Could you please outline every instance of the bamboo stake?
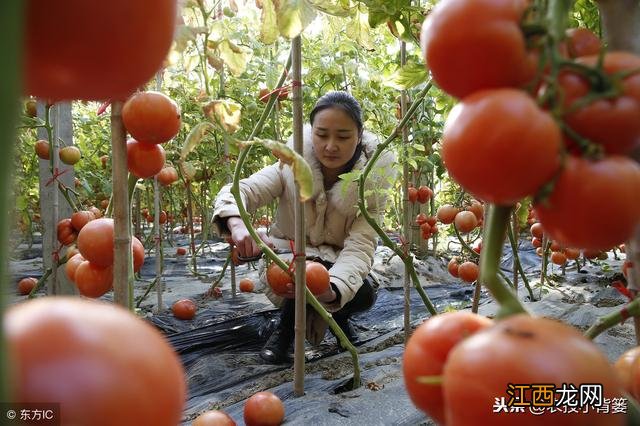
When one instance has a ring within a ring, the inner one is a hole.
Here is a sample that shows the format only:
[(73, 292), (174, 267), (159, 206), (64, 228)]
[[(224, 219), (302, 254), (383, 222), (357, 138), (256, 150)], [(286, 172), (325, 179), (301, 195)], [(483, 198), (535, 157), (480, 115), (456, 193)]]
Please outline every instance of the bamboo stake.
[[(403, 161), (403, 166), (403, 221), (402, 225), (405, 242), (405, 250), (407, 254), (411, 247), (412, 238), (411, 231), (410, 210), (411, 206), (408, 200), (409, 165), (407, 161)], [(410, 317), (411, 310), (410, 307), (410, 297), (411, 293), (410, 278), (410, 271), (406, 268), (404, 269), (403, 286), (404, 340), (406, 345), (411, 335)], [(409, 139), (409, 133), (408, 126), (402, 128), (403, 154), (406, 159), (408, 155)], [(401, 118), (405, 117), (407, 110), (407, 98), (406, 89), (401, 92), (400, 104), (401, 108)], [(406, 65), (406, 42), (400, 41), (400, 66)]]
[(162, 266), (162, 253), (161, 226), (160, 222), (161, 204), (161, 189), (158, 184), (157, 175), (153, 178), (154, 192), (154, 229), (156, 278), (156, 293), (157, 299), (156, 312), (161, 312), (164, 310), (163, 295)]
[(129, 294), (133, 287), (129, 280), (132, 275), (129, 201), (128, 190), (128, 180), (126, 134), (121, 115), (123, 103), (119, 101), (114, 101), (111, 106), (111, 124), (113, 157), (112, 180), (113, 189), (112, 194), (114, 229), (114, 254), (113, 275), (114, 303), (132, 310), (132, 298)]
[[(294, 396), (304, 396), (304, 379), (305, 357), (304, 349), (305, 343), (306, 319), (306, 298), (305, 294), (306, 282), (306, 259), (302, 256), (295, 256), (295, 336), (294, 345)], [(292, 84), (293, 102), (293, 138), (295, 151), (302, 156), (303, 150), (303, 125), (302, 102), (302, 92), (300, 84), (301, 80), (302, 55), (301, 50), (301, 37), (297, 36), (292, 41), (291, 51), (292, 61), (292, 80), (296, 84)], [(295, 253), (304, 253), (306, 248), (304, 204), (300, 200), (298, 191), (296, 191), (296, 202), (294, 207)], [(278, 114), (276, 109), (273, 114)]]

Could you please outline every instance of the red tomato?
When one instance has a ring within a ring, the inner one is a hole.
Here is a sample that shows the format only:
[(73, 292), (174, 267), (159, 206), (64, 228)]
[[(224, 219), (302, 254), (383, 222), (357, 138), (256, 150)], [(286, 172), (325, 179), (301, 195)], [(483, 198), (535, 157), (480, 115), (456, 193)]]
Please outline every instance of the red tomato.
[(66, 218), (59, 221), (57, 225), (57, 238), (60, 243), (66, 246), (72, 244), (76, 239), (77, 235), (74, 229), (70, 218)]
[(95, 216), (92, 211), (86, 210), (88, 211), (78, 211), (73, 213), (71, 217), (71, 223), (75, 231), (79, 231), (90, 221), (95, 220)]
[(254, 285), (253, 281), (247, 278), (245, 278), (239, 281), (239, 288), (241, 292), (252, 292), (254, 289)]
[(197, 309), (195, 302), (189, 299), (182, 299), (175, 302), (172, 306), (172, 312), (175, 317), (179, 319), (185, 320), (189, 320), (193, 319), (196, 313)]
[(414, 203), (417, 201), (418, 197), (418, 190), (414, 187), (409, 187), (408, 190), (407, 195), (408, 193), (408, 199), (410, 203)]
[(163, 186), (167, 186), (170, 185), (178, 180), (178, 176), (177, 172), (175, 168), (171, 166), (167, 166), (162, 169), (157, 175), (158, 182)]
[(18, 283), (18, 294), (22, 295), (26, 295), (30, 294), (37, 284), (38, 280), (36, 278), (32, 277), (22, 278)]
[(283, 270), (275, 263), (271, 263), (267, 270), (267, 282), (271, 288), (274, 293), (281, 296), (288, 292), (287, 285), (291, 284), (293, 283), (293, 279), (289, 273)]
[(556, 251), (552, 251), (550, 259), (551, 259), (552, 263), (559, 265), (563, 265), (567, 262), (567, 258), (566, 255), (562, 252)]
[(477, 227), (478, 223), (478, 219), (474, 213), (469, 211), (460, 211), (455, 215), (454, 223), (459, 232), (464, 233), (468, 233)]
[(284, 406), (279, 397), (272, 393), (267, 391), (263, 391), (255, 394), (246, 400), (244, 408), (244, 420), (247, 426), (278, 426), (283, 422), (285, 414)]
[(236, 426), (236, 422), (226, 413), (222, 411), (218, 410), (211, 410), (205, 412), (201, 414), (193, 421), (192, 426)]
[(86, 260), (80, 253), (78, 253), (68, 259), (65, 265), (65, 272), (67, 276), (70, 281), (75, 282), (75, 274), (77, 270), (78, 266)]
[(580, 251), (579, 249), (571, 248), (564, 248), (564, 250), (563, 250), (565, 255), (568, 260), (573, 260), (577, 259), (580, 255)]
[(530, 229), (531, 235), (539, 240), (542, 240), (544, 236), (544, 230), (542, 224), (538, 222), (532, 224)]
[(621, 383), (624, 389), (636, 398), (640, 395), (634, 395), (634, 385), (633, 381), (635, 377), (632, 370), (635, 362), (640, 355), (640, 346), (636, 346), (622, 354), (617, 360), (614, 365), (615, 368)]
[[(451, 351), (443, 370), (445, 417), (448, 425), (475, 425), (510, 426), (514, 424), (514, 417), (509, 414), (491, 412), (496, 398), (505, 397), (505, 401), (509, 400), (507, 393), (508, 384), (530, 385), (535, 384), (553, 384), (557, 390), (564, 384), (572, 384), (577, 388), (582, 384), (601, 384), (603, 388), (603, 398), (621, 398), (621, 387), (613, 367), (595, 344), (573, 328), (554, 320), (523, 315), (514, 315), (497, 322), (494, 326), (479, 332), (458, 344)], [(554, 426), (592, 425), (597, 426), (622, 426), (626, 417), (618, 414), (600, 414), (595, 411), (563, 414), (561, 409), (554, 414), (546, 411), (542, 418), (526, 409), (518, 414), (516, 423), (520, 426), (540, 425), (542, 420), (545, 425)]]
[(602, 42), (592, 31), (586, 28), (571, 28), (566, 31), (567, 40), (566, 41), (567, 49), (570, 57), (575, 58), (590, 55), (598, 55), (602, 47)]
[(165, 94), (153, 91), (139, 92), (131, 96), (125, 103), (122, 109), (122, 120), (127, 130), (134, 139), (145, 143), (154, 144), (167, 142), (179, 133), (181, 122), (181, 113), (177, 104)]
[(93, 206), (91, 206), (90, 208), (89, 206), (89, 211), (91, 211), (94, 215), (96, 219), (100, 218), (102, 217), (102, 213), (97, 207)]
[(421, 225), (425, 223), (427, 223), (427, 217), (425, 213), (419, 213), (416, 217), (416, 221), (415, 219), (416, 224)]
[(181, 256), (186, 255), (187, 251), (184, 247), (178, 247), (176, 250), (176, 254), (177, 256)]
[(501, 89), (477, 92), (467, 97), (453, 108), (447, 119), (444, 129), (442, 147), (442, 159), (452, 178), (466, 190), (481, 200), (502, 205), (513, 204), (522, 198), (534, 194), (555, 175), (560, 166), (559, 153), (561, 145), (561, 133), (551, 115), (539, 108), (534, 100), (523, 92), (511, 89)]
[(104, 267), (113, 265), (114, 251), (114, 226), (113, 219), (107, 218), (102, 218), (91, 221), (83, 227), (78, 236), (78, 248), (83, 257), (97, 266)]
[(40, 403), (44, 401), (57, 401), (61, 408), (61, 424), (104, 426), (119, 425), (125, 426), (142, 425), (174, 426), (180, 422), (186, 395), (186, 381), (181, 362), (166, 340), (154, 327), (117, 305), (77, 298), (61, 297), (46, 297), (14, 305), (6, 311), (4, 326), (9, 357), (13, 360), (11, 386), (14, 399), (22, 403)]
[[(640, 56), (625, 52), (610, 52), (605, 55), (603, 66), (605, 72), (609, 75), (626, 72), (630, 74), (619, 82), (611, 83), (615, 88), (619, 88), (619, 95), (614, 97), (608, 95), (577, 109), (573, 108), (574, 102), (581, 102), (583, 97), (589, 95), (590, 85), (587, 79), (571, 71), (563, 71), (560, 75), (558, 80), (564, 92), (563, 108), (568, 112), (563, 116), (567, 125), (583, 137), (595, 143), (602, 145), (607, 154), (627, 154), (640, 145), (640, 75), (637, 71), (640, 67)], [(596, 55), (578, 59), (581, 64), (595, 67), (600, 56)]]
[(420, 377), (428, 377), (441, 376), (450, 351), (454, 347), (461, 341), (473, 334), (492, 325), (493, 321), (487, 318), (467, 312), (458, 311), (445, 313), (430, 318), (416, 329), (407, 343), (403, 358), (403, 372), (406, 389), (414, 405), (426, 413), (439, 424), (445, 424), (444, 409), (443, 387), (440, 383), (428, 384), (419, 382)]
[(330, 276), (328, 271), (325, 266), (317, 262), (307, 261), (305, 274), (306, 278), (306, 284), (310, 291), (316, 296), (324, 293), (330, 288)]
[(166, 154), (161, 145), (157, 144), (150, 144), (139, 142), (131, 138), (127, 143), (127, 165), (130, 172), (137, 177), (142, 178), (148, 178), (152, 177), (161, 171), (164, 166)]
[(542, 246), (542, 241), (536, 237), (533, 237), (531, 241), (534, 248), (538, 248)]
[(132, 236), (132, 248), (133, 264), (133, 268), (134, 272), (138, 272), (140, 270), (144, 263), (145, 256), (145, 252), (144, 247), (140, 240), (134, 236)]
[(432, 190), (426, 186), (423, 185), (418, 188), (417, 197), (417, 201), (422, 204), (427, 202), (429, 199), (433, 194)]
[(640, 220), (640, 165), (629, 158), (620, 156), (611, 156), (595, 162), (568, 155), (564, 169), (560, 175), (550, 196), (546, 201), (535, 205), (536, 214), (548, 235), (564, 246), (592, 250), (606, 250), (613, 246), (629, 239)]
[(92, 298), (98, 298), (102, 296), (112, 289), (113, 277), (113, 266), (103, 267), (99, 266), (87, 260), (86, 260), (77, 265), (74, 275), (75, 283), (81, 295)]
[(459, 258), (455, 257), (453, 257), (449, 262), (447, 267), (450, 274), (454, 277), (458, 278), (458, 270), (460, 265), (459, 262)]
[(479, 275), (479, 267), (476, 263), (469, 261), (460, 264), (458, 270), (458, 274), (459, 278), (466, 282), (472, 283), (472, 282), (476, 281)]
[(473, 212), (476, 217), (478, 221), (483, 220), (484, 216), (484, 205), (476, 201), (475, 201), (467, 207), (467, 210)]
[(444, 224), (449, 224), (453, 222), (459, 210), (455, 207), (451, 205), (447, 204), (440, 207), (437, 211), (436, 216), (439, 221)]
[(521, 86), (532, 78), (535, 66), (527, 52), (525, 39), (520, 27), (520, 22), (528, 5), (528, 0), (446, 0), (438, 2), (424, 22), (421, 32), (421, 46), (425, 62), (437, 84), (446, 92), (460, 99), (480, 89)]
[(35, 146), (34, 146), (36, 154), (40, 159), (45, 160), (49, 160), (50, 158), (49, 143), (47, 140), (40, 140), (36, 141)]
[[(24, 76), (25, 92), (40, 98), (58, 100), (82, 99), (86, 100), (123, 99), (148, 81), (160, 68), (169, 50), (173, 39), (176, 16), (176, 0), (114, 0), (107, 2), (89, 2), (82, 0), (60, 0), (45, 2), (31, 0), (26, 2)], [(51, 22), (55, 22), (55, 32), (51, 28)]]

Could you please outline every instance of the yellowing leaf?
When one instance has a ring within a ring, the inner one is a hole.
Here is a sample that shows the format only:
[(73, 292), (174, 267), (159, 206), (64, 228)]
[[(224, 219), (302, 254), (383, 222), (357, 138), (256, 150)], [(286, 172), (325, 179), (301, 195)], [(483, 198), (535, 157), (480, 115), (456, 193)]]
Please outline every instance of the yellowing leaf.
[(427, 81), (428, 75), (427, 71), (424, 65), (419, 63), (408, 63), (394, 72), (391, 76), (387, 78), (384, 84), (399, 90), (404, 90), (409, 89)]
[(349, 0), (308, 0), (310, 4), (317, 9), (323, 12), (334, 16), (345, 17), (351, 15), (356, 8), (352, 6)]
[(227, 39), (226, 39), (219, 43), (218, 49), (220, 53), (220, 56), (224, 61), (232, 75), (238, 77), (244, 72), (248, 63), (252, 56), (252, 52), (249, 48), (239, 47)]
[(199, 144), (204, 137), (207, 131), (212, 130), (214, 127), (212, 123), (206, 122), (201, 122), (194, 127), (191, 131), (187, 137), (181, 150), (180, 159), (182, 161), (186, 160), (186, 158), (191, 151)]
[(191, 181), (196, 176), (197, 172), (197, 170), (195, 166), (192, 162), (183, 162), (181, 161), (179, 165), (182, 174), (185, 178), (187, 181)]
[(231, 134), (236, 132), (240, 127), (241, 109), (241, 105), (233, 101), (224, 99), (226, 100), (215, 100), (205, 105), (203, 108), (205, 114), (212, 122), (221, 126), (226, 132)]
[(290, 166), (294, 175), (294, 179), (296, 183), (301, 201), (304, 202), (311, 198), (314, 192), (313, 183), (313, 177), (311, 169), (309, 165), (303, 157), (285, 144), (277, 141), (260, 139), (257, 138), (252, 141), (240, 143), (243, 145), (260, 144), (271, 150), (274, 155), (279, 159), (281, 163)]
[(352, 18), (351, 22), (347, 25), (346, 34), (348, 38), (357, 42), (361, 46), (366, 49), (370, 51), (374, 49), (373, 43), (371, 38), (370, 29), (368, 23), (367, 16), (363, 14), (358, 14)]
[(262, 43), (271, 44), (277, 40), (279, 34), (277, 24), (276, 10), (272, 0), (265, 0), (262, 6), (260, 34), (259, 38)]
[(293, 38), (299, 35), (316, 17), (316, 13), (314, 9), (307, 0), (280, 0), (276, 5), (278, 27), (281, 34), (288, 38)]
[(218, 71), (222, 70), (224, 65), (224, 61), (221, 58), (210, 51), (208, 52), (207, 53), (207, 61), (212, 67)]

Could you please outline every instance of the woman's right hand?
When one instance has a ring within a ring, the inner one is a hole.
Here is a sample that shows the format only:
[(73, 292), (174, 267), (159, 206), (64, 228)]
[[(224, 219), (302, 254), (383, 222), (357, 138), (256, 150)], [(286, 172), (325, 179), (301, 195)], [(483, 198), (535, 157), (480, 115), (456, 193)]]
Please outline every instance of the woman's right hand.
[[(253, 239), (240, 217), (229, 217), (227, 221), (227, 226), (231, 234), (231, 239), (237, 248), (239, 256), (247, 258), (258, 256), (261, 252), (260, 248)], [(273, 244), (268, 235), (261, 230), (257, 232), (262, 241), (270, 247), (273, 248)]]

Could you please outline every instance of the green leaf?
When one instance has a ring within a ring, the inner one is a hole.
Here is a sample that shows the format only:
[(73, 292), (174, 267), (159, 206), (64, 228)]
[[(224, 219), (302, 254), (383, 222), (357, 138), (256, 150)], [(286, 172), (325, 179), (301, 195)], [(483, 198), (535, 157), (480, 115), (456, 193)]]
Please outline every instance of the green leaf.
[(424, 145), (417, 143), (415, 143), (411, 145), (413, 149), (417, 150), (418, 151), (425, 152), (426, 149), (425, 149)]
[(384, 84), (399, 90), (404, 90), (412, 88), (427, 81), (428, 75), (426, 68), (423, 64), (413, 63), (409, 63), (395, 71), (392, 75), (387, 78)]
[(278, 30), (276, 10), (272, 0), (263, 0), (261, 19), (260, 35), (259, 38), (262, 43), (271, 44), (277, 40), (279, 34)]
[(219, 44), (218, 49), (220, 53), (220, 56), (224, 61), (232, 75), (238, 77), (245, 71), (248, 63), (252, 56), (252, 52), (249, 48), (241, 47), (226, 39)]
[(413, 170), (418, 170), (418, 165), (415, 159), (411, 158), (407, 160), (408, 164), (412, 167)]
[(303, 157), (285, 144), (277, 141), (256, 138), (252, 141), (242, 142), (239, 144), (246, 146), (256, 144), (262, 145), (271, 150), (274, 155), (279, 159), (282, 164), (289, 165), (292, 169), (299, 193), (300, 198), (303, 203), (312, 197), (314, 191), (313, 184), (313, 177), (311, 169), (309, 165)]
[(362, 173), (362, 170), (357, 170), (355, 171), (354, 171), (342, 174), (339, 177), (340, 179), (348, 182), (352, 182), (357, 181), (360, 177)]
[(191, 131), (187, 137), (181, 150), (180, 159), (181, 162), (186, 160), (186, 158), (193, 149), (195, 149), (204, 137), (206, 133), (214, 128), (213, 124), (209, 122), (201, 122), (194, 127)]
[(284, 36), (291, 39), (297, 36), (315, 19), (316, 15), (314, 8), (309, 4), (308, 0), (282, 0), (277, 8), (277, 20), (280, 33)]

